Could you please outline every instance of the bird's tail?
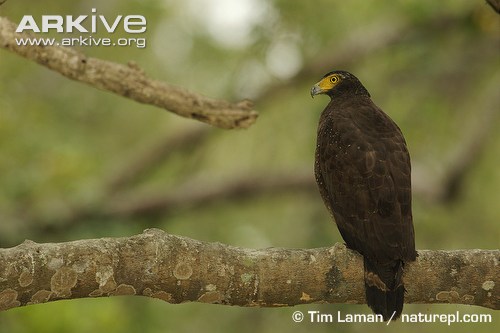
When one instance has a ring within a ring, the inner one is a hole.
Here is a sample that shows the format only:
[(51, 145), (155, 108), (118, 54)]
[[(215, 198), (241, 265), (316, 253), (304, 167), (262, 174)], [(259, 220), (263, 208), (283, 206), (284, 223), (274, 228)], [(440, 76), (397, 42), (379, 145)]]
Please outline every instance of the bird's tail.
[(366, 293), (366, 300), (368, 305), (375, 313), (383, 316), (384, 321), (391, 319), (393, 320), (399, 317), (402, 312), (404, 300), (404, 286), (402, 281), (403, 267), (403, 262), (399, 260), (387, 265), (374, 264), (365, 257), (364, 260), (365, 287)]

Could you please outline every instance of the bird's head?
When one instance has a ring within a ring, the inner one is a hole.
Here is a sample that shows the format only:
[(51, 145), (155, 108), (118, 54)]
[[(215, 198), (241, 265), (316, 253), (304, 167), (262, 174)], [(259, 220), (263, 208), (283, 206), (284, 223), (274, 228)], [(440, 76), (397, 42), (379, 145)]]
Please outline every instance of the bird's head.
[(370, 96), (368, 92), (358, 79), (352, 74), (346, 71), (341, 71), (339, 70), (330, 72), (323, 76), (321, 80), (312, 87), (310, 92), (312, 97), (319, 94), (325, 94), (333, 98), (340, 95), (345, 94), (365, 95), (369, 97)]

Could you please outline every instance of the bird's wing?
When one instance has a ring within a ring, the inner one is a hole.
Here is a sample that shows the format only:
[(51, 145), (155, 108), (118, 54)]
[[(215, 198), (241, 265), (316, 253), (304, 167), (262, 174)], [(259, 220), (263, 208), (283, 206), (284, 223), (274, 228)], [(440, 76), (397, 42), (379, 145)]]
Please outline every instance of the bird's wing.
[[(344, 118), (323, 119), (318, 134), (318, 143), (316, 161), (316, 175), (322, 196), (327, 206), (333, 214), (340, 231), (348, 246), (379, 262), (384, 262), (396, 259), (406, 259), (407, 255), (414, 253), (414, 242), (411, 209), (411, 193), (410, 160), (404, 139), (399, 129), (392, 120), (372, 104), (371, 109), (366, 111), (369, 119), (363, 119), (364, 112)], [(375, 110), (376, 120), (371, 118)]]

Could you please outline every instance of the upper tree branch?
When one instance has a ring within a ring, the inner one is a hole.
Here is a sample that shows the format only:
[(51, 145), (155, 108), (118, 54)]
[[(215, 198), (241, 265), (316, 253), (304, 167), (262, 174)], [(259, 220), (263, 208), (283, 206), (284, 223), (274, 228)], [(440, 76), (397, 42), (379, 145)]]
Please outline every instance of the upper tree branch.
[[(361, 256), (339, 244), (330, 248), (308, 249), (287, 249), (273, 248), (257, 250), (239, 248), (217, 243), (209, 243), (167, 234), (157, 229), (152, 229), (131, 238), (81, 240), (72, 242), (39, 244), (27, 241), (14, 248), (0, 249), (0, 310), (26, 305), (64, 299), (121, 295), (139, 295), (157, 298), (173, 303), (192, 301), (244, 306), (290, 306), (298, 304), (321, 302), (338, 303), (364, 303), (363, 267)], [(410, 303), (444, 303), (469, 304), (498, 309), (500, 296), (499, 291), (500, 272), (497, 267), (500, 256), (500, 250), (479, 250), (433, 251), (419, 251), (418, 261), (407, 265), (404, 278), (407, 291), (406, 301)]]
[(86, 83), (97, 88), (130, 98), (138, 102), (153, 105), (170, 111), (184, 117), (196, 119), (221, 128), (246, 128), (254, 123), (258, 114), (253, 109), (250, 101), (242, 101), (236, 104), (221, 100), (211, 99), (172, 85), (149, 78), (135, 65), (131, 64), (127, 66), (86, 56), (71, 48), (56, 46), (21, 46), (16, 43), (16, 38), (33, 38), (33, 35), (22, 33), (15, 33), (16, 25), (5, 18), (0, 17), (0, 47), (4, 48), (53, 70), (71, 79)]

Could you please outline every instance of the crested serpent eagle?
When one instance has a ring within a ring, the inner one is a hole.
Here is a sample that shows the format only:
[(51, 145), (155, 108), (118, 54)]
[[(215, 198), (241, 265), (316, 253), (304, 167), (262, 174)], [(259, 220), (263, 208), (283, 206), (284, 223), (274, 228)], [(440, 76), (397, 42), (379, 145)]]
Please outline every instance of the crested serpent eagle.
[(364, 277), (367, 303), (374, 312), (383, 316), (384, 320), (394, 319), (400, 316), (403, 306), (405, 290), (402, 279), (404, 264), (416, 259), (411, 203), (411, 173), (410, 158), (406, 143), (401, 131), (394, 121), (373, 103), (367, 90), (355, 76), (345, 71), (334, 71), (325, 75), (311, 90), (311, 96), (326, 94), (331, 99), (321, 115), (319, 122), (315, 160), (315, 174), (320, 193), (326, 206), (334, 219), (347, 247), (360, 253), (364, 259)]

